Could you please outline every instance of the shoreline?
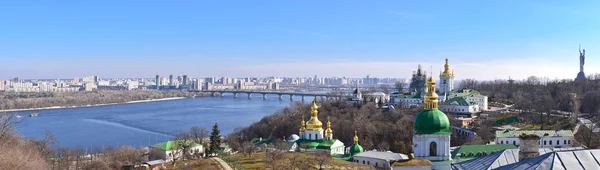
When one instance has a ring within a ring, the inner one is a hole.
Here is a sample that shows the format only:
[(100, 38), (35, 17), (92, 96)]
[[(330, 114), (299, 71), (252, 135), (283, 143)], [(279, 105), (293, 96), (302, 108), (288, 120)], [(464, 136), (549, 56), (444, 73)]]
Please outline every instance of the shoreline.
[(140, 103), (151, 102), (164, 101), (181, 99), (185, 99), (187, 97), (173, 97), (169, 98), (152, 99), (146, 100), (139, 100), (131, 101), (120, 103), (116, 103), (96, 104), (91, 105), (75, 106), (55, 106), (38, 108), (18, 109), (0, 110), (0, 113), (18, 112), (25, 111), (32, 111), (45, 110), (58, 109), (77, 108), (91, 107), (102, 106), (114, 105), (121, 104), (127, 104)]

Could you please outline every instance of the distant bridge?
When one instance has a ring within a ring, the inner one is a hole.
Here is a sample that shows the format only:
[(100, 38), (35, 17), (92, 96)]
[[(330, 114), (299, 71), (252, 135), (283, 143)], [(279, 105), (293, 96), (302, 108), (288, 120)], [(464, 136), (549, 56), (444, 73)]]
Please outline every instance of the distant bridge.
[(234, 97), (234, 98), (238, 98), (238, 94), (242, 93), (246, 93), (249, 100), (250, 99), (252, 98), (252, 94), (261, 94), (264, 101), (265, 100), (267, 99), (267, 95), (278, 95), (279, 99), (279, 100), (283, 100), (283, 96), (289, 96), (289, 100), (293, 100), (294, 96), (301, 96), (302, 100), (303, 101), (304, 101), (306, 96), (313, 97), (319, 97), (323, 100), (341, 100), (344, 96), (345, 95), (333, 94), (316, 93), (298, 92), (289, 92), (267, 91), (257, 91), (237, 90), (205, 90), (197, 92), (204, 92), (211, 93), (211, 96), (221, 96), (221, 97), (226, 93), (232, 93)]

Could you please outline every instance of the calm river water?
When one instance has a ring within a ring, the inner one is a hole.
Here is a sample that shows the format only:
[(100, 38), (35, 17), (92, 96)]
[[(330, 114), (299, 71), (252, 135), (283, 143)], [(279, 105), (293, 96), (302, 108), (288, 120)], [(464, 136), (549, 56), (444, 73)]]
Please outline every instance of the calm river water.
[[(20, 134), (27, 137), (43, 138), (46, 130), (52, 132), (58, 140), (60, 146), (91, 148), (124, 145), (130, 145), (135, 147), (152, 145), (161, 142), (172, 139), (172, 136), (179, 132), (186, 131), (193, 126), (205, 127), (210, 131), (215, 122), (219, 124), (222, 135), (232, 132), (234, 128), (247, 126), (276, 111), (297, 101), (302, 101), (299, 96), (292, 103), (286, 95), (281, 102), (276, 95), (269, 95), (267, 100), (263, 100), (261, 95), (253, 95), (253, 99), (248, 100), (245, 94), (240, 94), (238, 99), (234, 99), (232, 95), (227, 95), (223, 97), (216, 97), (194, 98), (164, 101), (80, 108), (61, 109), (34, 111), (18, 112), (22, 117), (22, 122), (17, 125), (17, 129)], [(39, 117), (29, 117), (28, 115), (35, 112), (39, 112)], [(313, 99), (307, 97), (305, 102), (309, 102)]]

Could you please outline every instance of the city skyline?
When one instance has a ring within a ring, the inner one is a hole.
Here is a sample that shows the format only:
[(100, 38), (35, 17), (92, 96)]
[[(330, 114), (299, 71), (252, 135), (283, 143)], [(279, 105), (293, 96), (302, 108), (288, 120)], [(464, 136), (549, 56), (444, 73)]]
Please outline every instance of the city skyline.
[(312, 1), (285, 3), (275, 1), (262, 3), (240, 2), (232, 3), (183, 1), (177, 2), (143, 1), (118, 1), (84, 2), (77, 1), (29, 2), (4, 2), (0, 10), (0, 21), (6, 24), (0, 32), (0, 79), (19, 77), (26, 79), (40, 79), (94, 75), (117, 78), (136, 77), (152, 77), (156, 74), (187, 74), (193, 77), (269, 77), (310, 77), (316, 75), (324, 77), (389, 77), (408, 78), (420, 63), (426, 71), (436, 73), (443, 68), (444, 58), (449, 58), (451, 67), (456, 73), (456, 79), (474, 78), (480, 80), (507, 79), (523, 79), (529, 76), (569, 79), (573, 79), (578, 71), (578, 44), (588, 51), (585, 68), (587, 75), (599, 72), (600, 60), (594, 58), (598, 43), (593, 40), (600, 38), (596, 30), (600, 20), (594, 14), (600, 2), (586, 1), (575, 3), (560, 1), (536, 1), (484, 2), (472, 1), (450, 2), (406, 2), (388, 1), (375, 4), (354, 2), (322, 2)]

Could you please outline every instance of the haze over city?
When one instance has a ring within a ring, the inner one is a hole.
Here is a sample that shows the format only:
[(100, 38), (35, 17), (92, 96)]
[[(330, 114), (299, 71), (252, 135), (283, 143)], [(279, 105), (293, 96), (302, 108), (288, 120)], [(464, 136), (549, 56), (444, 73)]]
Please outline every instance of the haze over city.
[(596, 14), (600, 2), (570, 3), (563, 1), (516, 1), (489, 2), (473, 1), (426, 1), (414, 2), (384, 1), (373, 3), (352, 1), (336, 2), (306, 1), (285, 3), (277, 1), (244, 2), (156, 1), (121, 1), (109, 0), (94, 2), (83, 1), (37, 2), (7, 1), (0, 5), (0, 78), (7, 79), (16, 76), (27, 79), (83, 77), (89, 75), (104, 77), (151, 77), (156, 74), (187, 74), (199, 77), (212, 76), (244, 77), (251, 76), (289, 76), (362, 77), (366, 76), (408, 78), (420, 63), (426, 71), (440, 72), (444, 58), (449, 58), (458, 79), (474, 78), (483, 80), (515, 78), (522, 79), (532, 75), (553, 78), (574, 78), (578, 70), (578, 43), (587, 50), (586, 73), (599, 72), (600, 61), (594, 57), (599, 44), (593, 40), (600, 38), (596, 30), (600, 22)]

